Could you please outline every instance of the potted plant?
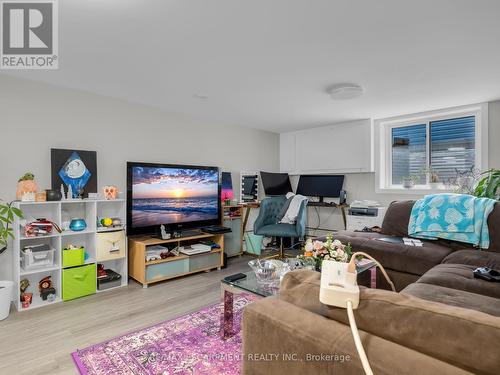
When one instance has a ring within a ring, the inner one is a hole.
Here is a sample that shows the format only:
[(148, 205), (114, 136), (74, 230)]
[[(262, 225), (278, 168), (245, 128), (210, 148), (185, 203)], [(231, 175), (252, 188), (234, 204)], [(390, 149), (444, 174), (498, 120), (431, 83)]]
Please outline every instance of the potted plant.
[(477, 184), (474, 190), (474, 196), (479, 197), (484, 197), (493, 199), (500, 200), (500, 169), (491, 169), (486, 171), (481, 174), (482, 177)]
[(432, 166), (429, 166), (422, 168), (421, 173), (427, 176), (428, 178), (428, 182), (431, 188), (435, 189), (439, 188), (442, 184), (440, 180), (439, 176), (436, 170)]
[(450, 179), (448, 182), (449, 187), (454, 189), (454, 193), (463, 194), (474, 195), (475, 189), (477, 184), (481, 177), (481, 171), (473, 166), (465, 170), (461, 170), (455, 169), (455, 177)]
[(412, 174), (410, 175), (402, 178), (402, 181), (403, 187), (409, 189), (414, 187), (419, 178), (417, 175)]
[(36, 194), (38, 187), (35, 181), (34, 182), (35, 177), (33, 173), (29, 172), (26, 172), (18, 181), (16, 192), (16, 199), (21, 200), (23, 200), (23, 196), (26, 194)]
[[(22, 218), (23, 216), (22, 211), (12, 206), (12, 202), (7, 204), (0, 203), (0, 256), (7, 248), (9, 239), (14, 239), (13, 231), (11, 226), (16, 216)], [(9, 314), (10, 306), (13, 296), (13, 290), (14, 284), (12, 281), (0, 280), (0, 320), (7, 318)]]

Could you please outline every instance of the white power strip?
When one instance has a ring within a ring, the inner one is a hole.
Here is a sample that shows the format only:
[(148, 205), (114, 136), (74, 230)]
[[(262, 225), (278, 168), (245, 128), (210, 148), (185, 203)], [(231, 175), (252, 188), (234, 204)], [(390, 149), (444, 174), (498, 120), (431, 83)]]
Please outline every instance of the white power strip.
[(348, 267), (348, 263), (338, 262), (330, 260), (326, 260), (322, 262), (321, 284), (320, 291), (320, 302), (329, 305), (343, 308), (347, 308), (348, 301), (351, 301), (354, 309), (358, 308), (359, 302), (359, 288), (356, 280), (357, 276), (356, 272), (349, 272)]
[(348, 263), (339, 262), (331, 260), (323, 260), (322, 266), (320, 290), (320, 294), (319, 298), (321, 303), (328, 305), (347, 309), (348, 317), (352, 334), (365, 374), (369, 375), (373, 375), (370, 365), (362, 344), (357, 327), (353, 310), (359, 307), (360, 292), (357, 283), (357, 278), (356, 265), (355, 261), (357, 256), (363, 256), (374, 261), (379, 268), (394, 292), (395, 290), (394, 285), (380, 263), (366, 253), (361, 252), (357, 252), (351, 255), (351, 261)]

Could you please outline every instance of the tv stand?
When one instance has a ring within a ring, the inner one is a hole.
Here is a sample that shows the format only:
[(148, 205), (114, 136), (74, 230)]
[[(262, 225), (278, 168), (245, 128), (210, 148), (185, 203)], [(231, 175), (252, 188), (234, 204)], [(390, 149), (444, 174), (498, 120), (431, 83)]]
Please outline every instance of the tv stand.
[[(209, 234), (198, 231), (196, 235), (188, 236), (185, 230), (186, 236), (164, 240), (151, 236), (143, 236), (129, 237), (129, 276), (143, 285), (143, 288), (147, 288), (149, 284), (195, 273), (215, 269), (220, 270), (223, 265), (224, 241), (224, 234)], [(208, 252), (189, 256), (184, 254), (151, 261), (146, 261), (146, 252), (148, 246), (171, 244), (175, 246), (185, 246), (197, 243), (203, 240), (211, 240), (221, 248), (215, 248)]]

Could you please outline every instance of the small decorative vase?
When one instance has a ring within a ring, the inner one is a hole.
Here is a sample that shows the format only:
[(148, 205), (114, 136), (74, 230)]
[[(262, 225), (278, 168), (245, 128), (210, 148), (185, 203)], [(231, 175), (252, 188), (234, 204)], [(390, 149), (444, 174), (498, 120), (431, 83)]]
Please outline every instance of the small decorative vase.
[(49, 201), (60, 201), (62, 198), (62, 194), (60, 190), (48, 189), (46, 191), (46, 200)]
[(72, 219), (69, 226), (69, 229), (73, 231), (82, 231), (86, 229), (87, 225), (84, 219), (80, 218), (74, 218), (76, 219)]

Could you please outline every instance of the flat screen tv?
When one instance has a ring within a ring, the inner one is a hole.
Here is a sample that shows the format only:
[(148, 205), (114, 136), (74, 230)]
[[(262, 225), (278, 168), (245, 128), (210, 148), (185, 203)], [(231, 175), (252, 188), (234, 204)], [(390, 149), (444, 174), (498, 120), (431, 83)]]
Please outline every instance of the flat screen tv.
[(297, 194), (312, 197), (327, 198), (338, 198), (343, 187), (344, 175), (301, 175), (297, 187)]
[(276, 173), (264, 172), (260, 172), (265, 195), (270, 196), (274, 196), (285, 195), (289, 192), (293, 192), (291, 185), (288, 173)]
[(220, 224), (221, 202), (220, 198), (219, 169), (215, 167), (127, 162), (127, 221), (128, 235), (157, 233), (161, 224), (170, 230), (179, 230), (210, 225)]

